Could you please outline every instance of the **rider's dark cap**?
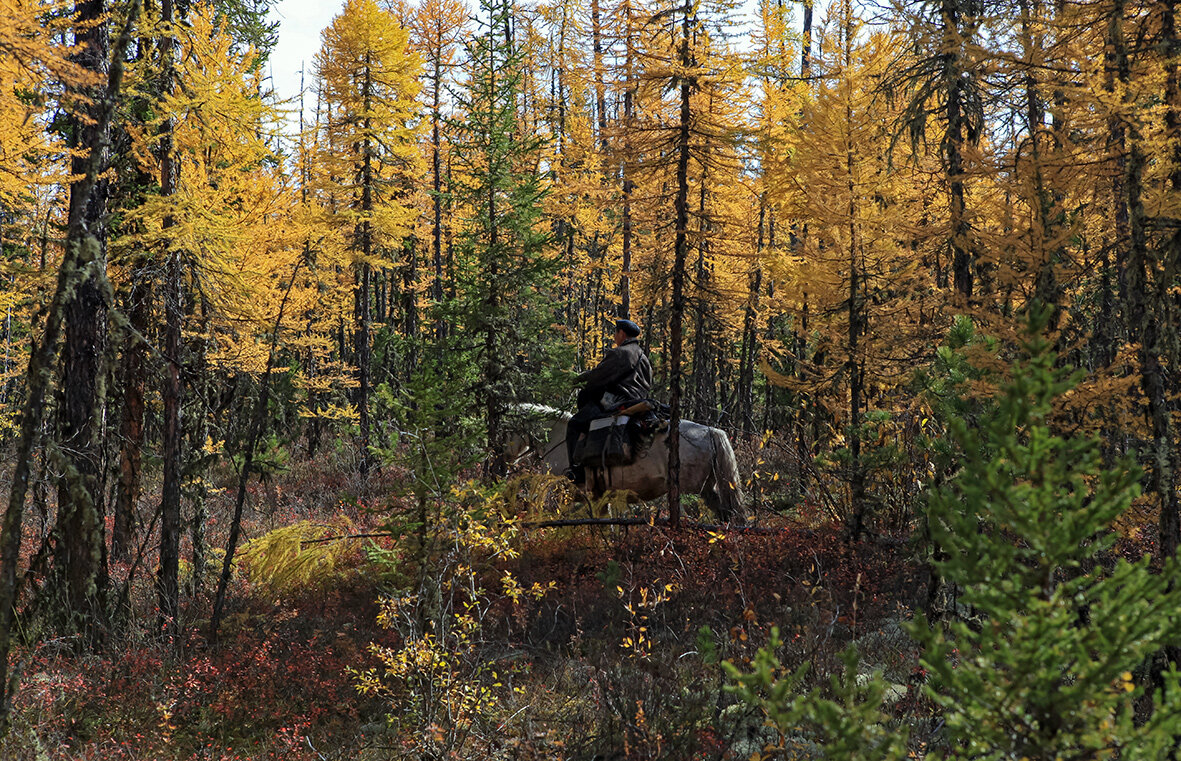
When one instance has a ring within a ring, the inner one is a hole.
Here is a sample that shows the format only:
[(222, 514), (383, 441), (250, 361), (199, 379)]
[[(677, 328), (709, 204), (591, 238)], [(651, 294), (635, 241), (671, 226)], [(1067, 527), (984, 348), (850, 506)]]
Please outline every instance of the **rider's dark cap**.
[(627, 319), (617, 319), (614, 324), (617, 330), (622, 330), (626, 336), (633, 338), (638, 337), (641, 333), (641, 329), (637, 323)]

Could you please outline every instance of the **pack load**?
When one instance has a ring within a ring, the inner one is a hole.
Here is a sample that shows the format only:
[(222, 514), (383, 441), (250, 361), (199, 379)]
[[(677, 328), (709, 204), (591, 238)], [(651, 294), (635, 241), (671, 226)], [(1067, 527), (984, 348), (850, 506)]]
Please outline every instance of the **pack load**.
[(575, 458), (583, 467), (598, 468), (625, 465), (633, 461), (633, 448), (627, 428), (630, 416), (619, 415), (611, 417), (600, 418), (590, 422), (588, 432), (577, 444), (575, 450)]
[(667, 427), (667, 407), (653, 400), (644, 400), (617, 411), (612, 416), (596, 419), (590, 423), (588, 433), (580, 439), (575, 448), (575, 461), (582, 466), (590, 468), (603, 468), (628, 465), (645, 456), (657, 434)]

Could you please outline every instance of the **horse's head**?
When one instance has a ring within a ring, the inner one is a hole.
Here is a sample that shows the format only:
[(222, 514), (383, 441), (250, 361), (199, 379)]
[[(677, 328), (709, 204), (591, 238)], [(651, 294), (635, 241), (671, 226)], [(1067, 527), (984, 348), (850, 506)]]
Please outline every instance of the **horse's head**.
[(506, 455), (510, 464), (514, 464), (527, 455), (537, 447), (535, 443), (526, 431), (511, 431), (506, 442)]
[(509, 462), (514, 464), (531, 455), (535, 455), (544, 459), (559, 436), (562, 442), (565, 438), (565, 426), (571, 415), (561, 410), (543, 405), (527, 403), (510, 405), (506, 419), (508, 433), (505, 453)]
[(508, 431), (508, 435), (504, 450), (510, 463), (515, 463), (530, 455), (545, 457), (556, 435), (560, 435), (564, 442), (566, 437), (566, 423), (570, 418), (570, 413), (542, 404), (517, 403), (509, 405), (508, 414), (504, 416)]

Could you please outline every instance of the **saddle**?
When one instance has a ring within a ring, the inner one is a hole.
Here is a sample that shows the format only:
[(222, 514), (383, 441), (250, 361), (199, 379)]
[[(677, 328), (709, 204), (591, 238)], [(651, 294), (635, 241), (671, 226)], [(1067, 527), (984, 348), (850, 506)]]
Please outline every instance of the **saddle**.
[(607, 416), (593, 420), (589, 425), (588, 433), (577, 443), (574, 452), (576, 463), (587, 468), (606, 468), (632, 464), (646, 455), (657, 434), (667, 428), (668, 407), (655, 400), (645, 399), (630, 404), (613, 411)]

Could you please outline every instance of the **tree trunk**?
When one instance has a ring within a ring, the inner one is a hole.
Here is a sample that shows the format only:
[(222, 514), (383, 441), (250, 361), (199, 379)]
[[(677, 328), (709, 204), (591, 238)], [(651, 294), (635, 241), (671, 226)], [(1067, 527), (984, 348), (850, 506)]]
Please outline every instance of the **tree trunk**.
[[(361, 143), (362, 157), (361, 219), (356, 226), (356, 243), (362, 258), (358, 268), (355, 309), (356, 327), (354, 335), (354, 346), (356, 357), (358, 386), (356, 394), (360, 428), (359, 457), (359, 469), (362, 476), (368, 475), (371, 463), (369, 402), (370, 386), (370, 294), (371, 268), (369, 264), (373, 247), (371, 217), (374, 206), (373, 202), (374, 180), (369, 118), (365, 117), (364, 136)], [(362, 92), (364, 113), (370, 114), (372, 93), (371, 68), (367, 58)]]
[[(194, 375), (200, 384), (194, 422), (189, 432), (190, 449), (201, 453), (209, 436), (209, 413), (213, 384), (207, 360), (209, 344), (209, 305), (203, 297), (201, 304), (201, 336), (197, 341), (194, 362)], [(196, 599), (203, 591), (203, 582), (206, 574), (207, 560), (206, 524), (208, 516), (206, 480), (203, 476), (207, 465), (211, 458), (203, 453), (200, 459), (201, 468), (192, 487), (192, 516), (190, 524), (191, 556), (191, 578), (189, 593)]]
[[(58, 514), (53, 564), (64, 604), (62, 621), (66, 631), (82, 633), (86, 642), (94, 645), (99, 637), (104, 615), (106, 578), (104, 513), (98, 482), (101, 457), (98, 431), (105, 394), (105, 375), (102, 367), (107, 335), (106, 228), (108, 181), (99, 178), (90, 190), (77, 183), (71, 187), (69, 217), (78, 218), (95, 243), (64, 310), (61, 396), (58, 417), (62, 478), (58, 487)], [(73, 58), (88, 70), (104, 75), (107, 70), (110, 53), (109, 31), (104, 16), (108, 11), (103, 0), (87, 0), (76, 3), (78, 30), (74, 38), (78, 51)], [(72, 117), (72, 148), (97, 151), (100, 165), (106, 164), (107, 126), (97, 122), (94, 111), (102, 106), (93, 102), (86, 117)], [(85, 173), (90, 157), (80, 152), (71, 159), (71, 172), (76, 176)]]
[(297, 261), (280, 304), (271, 338), (267, 362), (247, 435), (242, 467), (239, 474), (234, 512), (232, 517), (228, 539), (210, 621), (209, 638), (211, 642), (217, 642), (229, 581), (232, 573), (234, 557), (239, 539), (246, 495), (246, 489), (253, 465), (254, 454), (265, 430), (266, 412), (269, 400), (271, 375), (275, 364), (282, 325), (282, 321), (291, 291), (296, 281), (300, 269), (306, 261), (305, 257)]
[(760, 194), (758, 219), (756, 237), (756, 261), (753, 272), (748, 275), (748, 290), (747, 301), (744, 311), (742, 340), (739, 358), (739, 372), (737, 394), (737, 422), (746, 436), (752, 435), (755, 429), (754, 416), (754, 368), (758, 342), (757, 336), (759, 299), (762, 286), (762, 270), (761, 261), (764, 245), (764, 235), (767, 212), (764, 194)]
[[(34, 343), (27, 372), (27, 392), (20, 424), (20, 433), (14, 453), (14, 463), (8, 504), (0, 533), (0, 735), (7, 733), (16, 681), (10, 670), (10, 655), (20, 588), (18, 578), (24, 505), (28, 490), (35, 444), (62, 328), (66, 303), (83, 268), (99, 254), (99, 243), (88, 229), (82, 209), (89, 205), (89, 199), (102, 169), (103, 142), (121, 85), (124, 71), (123, 61), (131, 38), (130, 25), (122, 32), (112, 55), (105, 93), (97, 102), (93, 136), (99, 143), (81, 147), (90, 149), (84, 171), (72, 190), (78, 199), (78, 204), (71, 204), (65, 239), (64, 254), (40, 343)], [(128, 17), (135, 20), (139, 14), (139, 1), (133, 0)]]
[(182, 269), (178, 253), (170, 252), (166, 269), (165, 300), (166, 323), (164, 352), (167, 363), (165, 380), (162, 391), (163, 413), (163, 438), (162, 447), (163, 473), (161, 513), (160, 558), (158, 582), (159, 611), (162, 625), (167, 633), (174, 634), (177, 627), (178, 604), (179, 550), (181, 527), (182, 430), (181, 425), (182, 387), (180, 371), (183, 304)]
[[(667, 440), (668, 452), (668, 498), (670, 526), (675, 529), (680, 526), (680, 442), (679, 427), (681, 419), (682, 392), (681, 373), (685, 303), (684, 286), (688, 244), (688, 171), (690, 146), (691, 88), (687, 75), (682, 75), (680, 85), (680, 118), (676, 145), (677, 157), (675, 212), (676, 220), (669, 337), (670, 422)], [(682, 36), (680, 47), (680, 62), (684, 72), (691, 67), (690, 44), (692, 3), (687, 2), (683, 7)]]
[(848, 368), (850, 391), (850, 416), (849, 435), (851, 495), (849, 535), (852, 541), (859, 541), (865, 529), (866, 491), (866, 474), (861, 458), (861, 437), (863, 380), (864, 367), (860, 352), (860, 340), (862, 332), (864, 298), (861, 293), (863, 276), (859, 267), (856, 217), (857, 213), (854, 150), (852, 139), (853, 122), (852, 99), (852, 16), (849, 0), (845, 0), (843, 11), (844, 15), (845, 70), (843, 74), (846, 91), (845, 104), (846, 127), (848, 131), (845, 137), (848, 202), (847, 206), (849, 249), (848, 334)]
[[(162, 396), (163, 406), (163, 474), (158, 586), (159, 612), (164, 633), (174, 635), (178, 632), (179, 596), (178, 582), (181, 523), (182, 429), (181, 424), (182, 392), (180, 369), (184, 302), (182, 265), (179, 252), (168, 237), (167, 230), (176, 225), (170, 214), (164, 218), (165, 240), (168, 245), (164, 301), (166, 319), (165, 332), (165, 354), (168, 364)], [(178, 167), (172, 155), (172, 120), (168, 117), (163, 124), (160, 138), (161, 194), (165, 199), (175, 194), (178, 178)], [(161, 37), (160, 45), (163, 76), (162, 93), (171, 93), (173, 85), (173, 38), (167, 33)], [(173, 22), (173, 0), (163, 0), (161, 6), (161, 20), (167, 26)]]
[[(1167, 362), (1156, 367), (1160, 377), (1153, 381), (1154, 393), (1160, 397), (1153, 409), (1153, 427), (1156, 446), (1156, 467), (1160, 472), (1159, 485), (1162, 502), (1160, 520), (1160, 551), (1163, 558), (1170, 558), (1176, 555), (1181, 535), (1181, 511), (1178, 500), (1177, 477), (1177, 448), (1169, 399), (1176, 388), (1175, 373), (1179, 358), (1176, 344), (1169, 346), (1168, 339), (1176, 340), (1176, 335), (1162, 330), (1158, 352), (1167, 358)], [(1168, 187), (1174, 196), (1181, 195), (1181, 69), (1178, 65), (1181, 47), (1176, 28), (1176, 0), (1164, 0), (1161, 32), (1167, 71), (1165, 99), (1167, 106), (1165, 117), (1166, 139), (1172, 150)], [(1177, 300), (1171, 290), (1181, 268), (1181, 228), (1174, 226), (1163, 248), (1163, 263), (1158, 278), (1156, 303), (1158, 312), (1157, 321), (1169, 325), (1176, 325)], [(1171, 659), (1177, 662), (1177, 652), (1175, 648)]]
[(418, 359), (418, 320), (416, 287), (418, 276), (418, 254), (417, 243), (413, 240), (407, 240), (403, 247), (406, 260), (403, 266), (403, 291), (401, 295), (403, 315), (403, 331), (407, 344), (404, 368), (402, 368), (405, 378), (411, 377), (417, 369)]
[(1060, 252), (1052, 249), (1050, 243), (1054, 239), (1056, 222), (1053, 218), (1054, 199), (1046, 184), (1044, 163), (1046, 159), (1045, 140), (1045, 108), (1038, 87), (1037, 73), (1043, 64), (1037, 58), (1045, 43), (1041, 32), (1042, 20), (1035, 17), (1036, 4), (1032, 8), (1030, 0), (1019, 0), (1021, 37), (1024, 58), (1025, 116), (1029, 139), (1030, 161), (1033, 197), (1027, 200), (1036, 213), (1030, 236), (1032, 264), (1036, 266), (1035, 297), (1052, 310), (1050, 328), (1057, 328), (1059, 291), (1055, 269)]
[(592, 38), (593, 65), (594, 69), (598, 136), (600, 149), (605, 156), (608, 150), (606, 103), (603, 60), (603, 53), (600, 5), (600, 0), (591, 0)]
[[(360, 433), (359, 448), (359, 472), (364, 476), (368, 474), (370, 467), (370, 420), (368, 403), (370, 391), (370, 306), (371, 268), (368, 263), (362, 263), (358, 266), (355, 301), (355, 313), (356, 327), (354, 333), (354, 352), (356, 364), (356, 375), (358, 383), (356, 394), (356, 400)], [(368, 221), (359, 223), (363, 250), (367, 250), (369, 246)]]
[(961, 44), (960, 10), (956, 0), (942, 0), (941, 12), (943, 37), (943, 71), (947, 93), (946, 113), (947, 129), (944, 144), (946, 178), (949, 186), (950, 246), (954, 287), (965, 298), (971, 298), (973, 290), (973, 260), (968, 239), (969, 231), (966, 210), (963, 159), (965, 87), (958, 50)]
[(801, 78), (807, 81), (811, 76), (812, 52), (813, 0), (803, 0), (801, 55)]
[[(703, 167), (698, 189), (698, 218), (699, 234), (695, 272), (697, 296), (693, 301), (694, 322), (692, 362), (690, 373), (690, 385), (692, 396), (688, 408), (695, 421), (713, 426), (714, 406), (710, 387), (712, 383), (709, 360), (711, 331), (707, 316), (709, 275), (707, 266), (706, 253), (708, 249), (706, 211), (706, 186), (709, 174), (707, 169)], [(709, 154), (708, 138), (702, 149), (704, 156)]]
[(624, 15), (625, 32), (625, 91), (623, 97), (623, 136), (624, 148), (620, 171), (622, 182), (622, 228), (621, 275), (619, 287), (620, 303), (619, 316), (625, 319), (631, 319), (631, 275), (634, 235), (632, 213), (632, 200), (636, 183), (631, 179), (633, 160), (632, 130), (635, 111), (636, 88), (634, 80), (634, 67), (635, 55), (632, 25), (632, 10), (630, 2), (625, 2), (621, 11)]
[(372, 280), (374, 296), (374, 307), (373, 320), (380, 325), (386, 323), (388, 318), (386, 306), (386, 292), (387, 270), (383, 267), (379, 267), (372, 273)]
[[(1115, 324), (1111, 335), (1110, 361), (1114, 361), (1119, 341), (1128, 332), (1127, 297), (1127, 253), (1123, 242), (1130, 240), (1128, 202), (1125, 186), (1126, 164), (1126, 128), (1120, 114), (1114, 110), (1108, 119), (1107, 148), (1112, 153), (1115, 164), (1111, 173), (1111, 192), (1114, 233), (1112, 244), (1113, 271), (1116, 303), (1110, 310)], [(1130, 77), (1123, 34), (1124, 0), (1115, 0), (1110, 12), (1105, 49), (1106, 89), (1115, 98), (1118, 87)]]
[[(1176, 549), (1175, 522), (1177, 498), (1173, 482), (1172, 425), (1168, 402), (1167, 371), (1161, 360), (1161, 336), (1158, 311), (1162, 308), (1156, 291), (1168, 273), (1159, 271), (1150, 258), (1147, 235), (1149, 222), (1143, 199), (1143, 177), (1147, 162), (1135, 120), (1127, 120), (1126, 125), (1126, 156), (1124, 186), (1130, 237), (1127, 258), (1127, 272), (1128, 325), (1137, 343), (1141, 388), (1148, 406), (1148, 416), (1152, 430), (1154, 458), (1149, 469), (1151, 489), (1161, 500), (1161, 523), (1162, 557), (1167, 556), (1165, 542), (1173, 553)], [(1120, 26), (1112, 36), (1119, 79), (1127, 93), (1130, 80), (1130, 69), (1122, 31), (1122, 2), (1116, 2), (1113, 13), (1121, 16), (1112, 22)]]
[(152, 282), (146, 270), (146, 262), (141, 262), (133, 267), (131, 291), (129, 297), (129, 321), (133, 332), (127, 336), (123, 356), (123, 400), (120, 427), (120, 464), (113, 518), (111, 552), (113, 560), (126, 560), (134, 546), (135, 522), (140, 488), (144, 437), (146, 354), (145, 340), (152, 311)]
[(431, 122), (432, 128), (431, 144), (432, 156), (432, 210), (433, 214), (432, 235), (432, 258), (434, 269), (433, 295), (438, 311), (435, 323), (435, 339), (441, 347), (447, 334), (446, 324), (440, 307), (444, 299), (443, 224), (443, 210), (440, 124), (441, 120), (441, 88), (442, 64), (440, 51), (433, 61), (432, 100)]

